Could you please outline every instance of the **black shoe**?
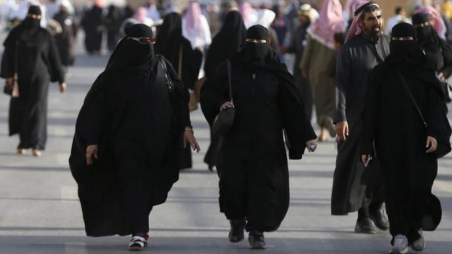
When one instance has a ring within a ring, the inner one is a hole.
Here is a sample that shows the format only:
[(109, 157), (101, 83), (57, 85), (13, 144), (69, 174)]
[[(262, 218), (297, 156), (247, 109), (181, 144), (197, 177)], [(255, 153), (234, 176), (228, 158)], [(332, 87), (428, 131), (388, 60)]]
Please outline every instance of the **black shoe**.
[(385, 231), (389, 229), (389, 222), (387, 217), (383, 209), (379, 209), (377, 210), (369, 213), (369, 218), (374, 222), (375, 226), (381, 230), (383, 230)]
[(246, 224), (245, 220), (232, 220), (230, 221), (231, 229), (229, 233), (229, 238), (230, 242), (235, 243), (242, 241), (244, 238), (244, 232), (245, 224)]
[(264, 235), (262, 232), (256, 231), (251, 231), (249, 234), (249, 243), (251, 248), (254, 249), (265, 249), (266, 247), (266, 245)]
[(368, 218), (364, 218), (356, 222), (355, 231), (355, 233), (372, 234), (376, 234), (376, 228), (372, 220)]

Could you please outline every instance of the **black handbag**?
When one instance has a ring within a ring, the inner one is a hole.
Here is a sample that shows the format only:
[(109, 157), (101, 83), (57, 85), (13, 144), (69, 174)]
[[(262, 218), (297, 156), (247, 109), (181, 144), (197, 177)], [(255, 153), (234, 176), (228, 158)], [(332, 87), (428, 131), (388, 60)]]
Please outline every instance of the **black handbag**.
[(12, 83), (8, 82), (8, 79), (5, 80), (5, 83), (3, 91), (6, 94), (16, 98), (17, 97), (19, 97), (19, 93), (18, 74), (18, 41), (16, 41), (15, 49), (15, 53), (14, 70), (14, 74), (13, 81)]
[(229, 59), (228, 58), (227, 63), (228, 78), (229, 94), (230, 100), (232, 104), (232, 107), (226, 109), (220, 112), (216, 117), (213, 123), (212, 130), (214, 135), (225, 135), (231, 128), (234, 122), (236, 112), (236, 108), (234, 107), (233, 100), (232, 88), (231, 73), (231, 64)]
[[(437, 158), (441, 158), (448, 154), (452, 149), (450, 145), (447, 141), (437, 140), (437, 148), (435, 152), (434, 153), (436, 154)], [(401, 74), (397, 69), (396, 71), (398, 75), (405, 87), (412, 101), (422, 120), (425, 127), (426, 129), (428, 126), (428, 124), (425, 119), (423, 115), (408, 86), (405, 80)]]

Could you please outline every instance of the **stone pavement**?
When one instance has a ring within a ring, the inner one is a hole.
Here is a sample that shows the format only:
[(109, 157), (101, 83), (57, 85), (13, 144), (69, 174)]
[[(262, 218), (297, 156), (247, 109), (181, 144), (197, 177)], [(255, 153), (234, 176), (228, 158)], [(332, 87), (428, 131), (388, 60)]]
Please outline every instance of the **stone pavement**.
[[(128, 253), (127, 248), (129, 237), (117, 237), (89, 238), (85, 236), (81, 210), (77, 195), (77, 189), (68, 167), (68, 160), (74, 129), (75, 120), (84, 98), (90, 86), (107, 62), (107, 57), (91, 57), (79, 52), (76, 64), (71, 70), (73, 77), (68, 80), (68, 93), (60, 95), (56, 83), (51, 86), (49, 100), (49, 133), (48, 146), (42, 158), (33, 158), (30, 154), (21, 156), (15, 154), (18, 137), (8, 137), (7, 126), (9, 97), (0, 94), (0, 254), (75, 254)], [(353, 233), (357, 213), (342, 217), (330, 216), (330, 201), (332, 181), (336, 152), (333, 142), (320, 143), (316, 153), (305, 155), (302, 161), (290, 161), (291, 206), (284, 222), (277, 232), (266, 234), (268, 248), (261, 252), (270, 253), (324, 254), (339, 253), (355, 254), (370, 253), (388, 253), (390, 236), (387, 232), (379, 232), (375, 235), (359, 235)], [(241, 253), (258, 252), (249, 250), (247, 241), (236, 244), (229, 243), (227, 239), (229, 225), (224, 216), (218, 212), (218, 176), (210, 172), (202, 161), (209, 143), (209, 130), (203, 116), (199, 110), (191, 114), (197, 138), (204, 151), (194, 155), (194, 168), (183, 172), (170, 194), (166, 204), (156, 207), (150, 217), (151, 232), (149, 246), (143, 253), (194, 253), (198, 254), (225, 253)], [(439, 176), (433, 191), (440, 197), (443, 205), (443, 220), (437, 232), (426, 232), (427, 250), (423, 253), (436, 254), (448, 254), (452, 248), (452, 155), (440, 160)]]

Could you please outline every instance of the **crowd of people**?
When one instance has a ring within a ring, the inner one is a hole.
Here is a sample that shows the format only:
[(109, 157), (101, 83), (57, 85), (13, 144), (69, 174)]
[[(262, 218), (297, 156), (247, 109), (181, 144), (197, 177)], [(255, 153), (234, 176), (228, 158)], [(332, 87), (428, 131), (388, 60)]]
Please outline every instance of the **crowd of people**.
[[(314, 152), (318, 143), (335, 137), (338, 149), (331, 196), (331, 215), (342, 215), (357, 212), (356, 233), (375, 234), (377, 229), (388, 230), (393, 237), (391, 253), (407, 253), (409, 247), (417, 252), (426, 248), (422, 230), (434, 230), (441, 221), (441, 204), (431, 190), (437, 173), (437, 159), (450, 152), (451, 128), (447, 118), (448, 79), (452, 74), (452, 50), (449, 39), (452, 32), (448, 27), (452, 14), (452, 4), (446, 1), (440, 6), (418, 6), (409, 19), (404, 9), (398, 6), (384, 28), (381, 8), (377, 3), (360, 0), (351, 0), (344, 9), (339, 0), (324, 0), (320, 8), (295, 1), (284, 10), (280, 5), (256, 7), (247, 2), (224, 5), (224, 13), (192, 0), (181, 14), (174, 11), (173, 1), (164, 1), (165, 8), (158, 8), (152, 0), (133, 11), (112, 6), (105, 8), (102, 0), (97, 0), (82, 15), (80, 24), (85, 32), (85, 48), (90, 55), (100, 54), (103, 36), (107, 30), (107, 47), (112, 53), (105, 69), (91, 87), (78, 116), (70, 160), (71, 171), (78, 184), (87, 236), (132, 235), (129, 250), (141, 250), (147, 245), (150, 214), (154, 206), (164, 203), (172, 186), (178, 179), (180, 170), (192, 167), (192, 151), (200, 151), (190, 119), (190, 111), (200, 107), (211, 128), (211, 143), (204, 160), (211, 170), (216, 167), (220, 180), (220, 210), (230, 222), (229, 241), (243, 241), (245, 230), (249, 232), (249, 245), (259, 250), (266, 247), (264, 232), (277, 231), (289, 208), (289, 178), (287, 157), (300, 160), (305, 151)], [(78, 22), (73, 8), (68, 2), (56, 0), (46, 4), (44, 13), (39, 6), (31, 5), (19, 25), (12, 29), (4, 43), (5, 48), (0, 74), (12, 87), (9, 123), (10, 135), (21, 134), (17, 153), (23, 154), (31, 147), (34, 156), (40, 156), (46, 144), (47, 97), (49, 82), (59, 82), (61, 93), (66, 90), (65, 71), (74, 61), (73, 47), (77, 37)], [(295, 54), (295, 62), (291, 74), (284, 63), (286, 54)], [(317, 136), (311, 124), (313, 108), (321, 131)]]

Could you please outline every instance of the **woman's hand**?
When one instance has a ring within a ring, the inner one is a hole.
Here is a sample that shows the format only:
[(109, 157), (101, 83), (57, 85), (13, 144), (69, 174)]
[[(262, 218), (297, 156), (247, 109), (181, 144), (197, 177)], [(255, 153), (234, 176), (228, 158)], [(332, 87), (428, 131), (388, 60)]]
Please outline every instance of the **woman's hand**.
[(201, 151), (200, 147), (197, 142), (194, 136), (194, 133), (192, 129), (187, 127), (183, 134), (184, 140), (184, 149), (187, 145), (187, 142), (192, 147), (193, 151), (197, 151), (198, 153)]
[(60, 83), (60, 93), (64, 93), (65, 92), (67, 88), (67, 85), (64, 81), (61, 85)]
[(87, 165), (92, 165), (93, 163), (93, 155), (94, 157), (94, 158), (98, 159), (98, 145), (89, 145), (86, 150), (86, 155)]
[(306, 143), (308, 151), (310, 152), (314, 152), (316, 150), (317, 146), (316, 142), (314, 141), (316, 140), (311, 140)]
[(228, 108), (232, 108), (233, 106), (232, 102), (228, 101), (226, 102), (221, 106), (220, 111), (226, 110)]
[(431, 153), (435, 151), (436, 151), (437, 147), (437, 140), (434, 138), (430, 136), (428, 136), (427, 139), (426, 150), (428, 147), (428, 151), (427, 149), (426, 153)]

